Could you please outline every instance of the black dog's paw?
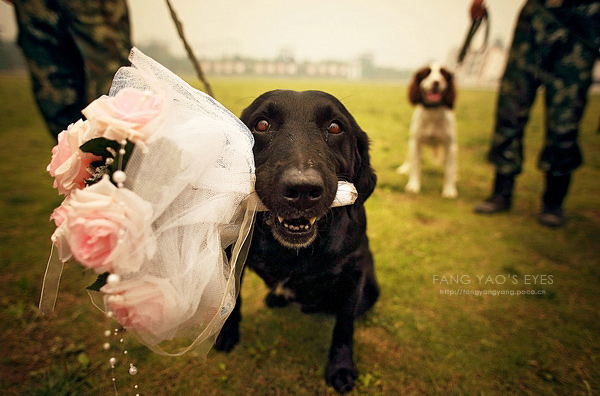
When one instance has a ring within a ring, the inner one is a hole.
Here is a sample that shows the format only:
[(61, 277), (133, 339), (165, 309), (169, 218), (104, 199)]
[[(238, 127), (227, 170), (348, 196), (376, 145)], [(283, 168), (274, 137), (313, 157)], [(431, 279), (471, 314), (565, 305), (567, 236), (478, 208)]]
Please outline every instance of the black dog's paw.
[(354, 386), (354, 382), (357, 378), (358, 374), (352, 362), (338, 366), (330, 362), (327, 366), (325, 377), (327, 384), (333, 387), (338, 393), (343, 394), (352, 390)]
[(270, 308), (281, 308), (286, 307), (289, 305), (290, 301), (287, 296), (286, 296), (282, 294), (277, 294), (273, 291), (272, 291), (267, 294), (265, 301), (266, 305)]
[(223, 327), (216, 341), (214, 346), (215, 350), (225, 352), (229, 352), (239, 343), (240, 337), (239, 328), (233, 328)]

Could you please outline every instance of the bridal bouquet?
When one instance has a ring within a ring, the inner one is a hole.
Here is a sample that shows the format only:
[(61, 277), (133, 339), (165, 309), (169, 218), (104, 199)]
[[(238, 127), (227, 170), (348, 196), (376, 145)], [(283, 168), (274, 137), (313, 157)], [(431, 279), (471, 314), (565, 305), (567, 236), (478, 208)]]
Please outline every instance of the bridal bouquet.
[[(235, 303), (237, 274), (242, 263), (237, 263), (239, 252), (247, 240), (255, 206), (251, 207), (254, 182), (253, 139), (249, 130), (228, 110), (134, 48), (131, 54), (132, 67), (121, 68), (115, 77), (110, 95), (98, 98), (82, 111), (85, 118), (74, 123), (59, 135), (47, 170), (54, 179), (54, 187), (66, 198), (50, 217), (57, 227), (51, 238), (61, 264), (72, 258), (84, 267), (97, 274), (99, 279), (89, 288), (102, 292), (104, 311), (155, 351), (167, 354), (159, 343), (181, 336), (191, 338), (194, 345), (205, 343), (211, 344)], [(224, 251), (232, 246), (231, 263)], [(47, 292), (42, 294), (42, 299), (57, 298)], [(48, 273), (62, 270), (49, 264)]]

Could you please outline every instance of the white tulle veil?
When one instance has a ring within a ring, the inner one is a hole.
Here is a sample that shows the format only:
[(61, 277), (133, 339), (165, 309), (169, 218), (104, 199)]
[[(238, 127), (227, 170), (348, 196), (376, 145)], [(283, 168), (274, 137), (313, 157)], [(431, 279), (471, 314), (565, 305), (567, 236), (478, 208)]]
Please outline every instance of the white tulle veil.
[[(149, 250), (155, 252), (136, 272), (120, 274), (120, 285), (137, 285), (135, 298), (145, 299), (143, 281), (150, 278), (164, 295), (163, 307), (167, 314), (144, 329), (129, 329), (146, 345), (159, 354), (178, 355), (194, 348), (207, 352), (232, 309), (238, 292), (238, 279), (248, 246), (256, 200), (252, 200), (254, 185), (253, 137), (245, 125), (234, 115), (211, 97), (195, 89), (164, 67), (134, 48), (130, 54), (131, 67), (123, 67), (115, 75), (109, 96), (113, 96), (126, 87), (166, 96), (165, 118), (155, 134), (145, 142), (144, 150), (135, 148), (125, 170), (127, 177), (124, 186), (152, 205), (152, 229), (154, 236), (145, 243), (154, 245)], [(40, 308), (44, 314), (53, 310), (62, 263), (54, 257), (48, 266)], [(110, 295), (120, 291), (118, 284), (104, 286), (104, 302), (98, 293), (91, 292), (92, 301), (103, 311), (109, 304)], [(186, 347), (170, 346), (168, 342), (181, 337), (193, 340)], [(228, 247), (231, 253), (230, 261), (225, 251)], [(129, 249), (142, 249), (139, 245)]]

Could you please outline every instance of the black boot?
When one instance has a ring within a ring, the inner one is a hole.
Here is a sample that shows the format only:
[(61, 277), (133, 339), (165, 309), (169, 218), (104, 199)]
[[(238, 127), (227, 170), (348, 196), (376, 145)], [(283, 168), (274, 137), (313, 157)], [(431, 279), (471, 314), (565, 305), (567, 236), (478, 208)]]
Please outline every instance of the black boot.
[(571, 179), (571, 174), (556, 176), (546, 173), (546, 189), (542, 198), (543, 208), (538, 218), (540, 224), (550, 227), (559, 227), (565, 224), (565, 219), (562, 205), (567, 194)]
[(515, 179), (515, 175), (505, 175), (498, 173), (496, 173), (493, 192), (491, 196), (482, 202), (476, 205), (473, 212), (480, 214), (491, 214), (505, 212), (510, 210)]

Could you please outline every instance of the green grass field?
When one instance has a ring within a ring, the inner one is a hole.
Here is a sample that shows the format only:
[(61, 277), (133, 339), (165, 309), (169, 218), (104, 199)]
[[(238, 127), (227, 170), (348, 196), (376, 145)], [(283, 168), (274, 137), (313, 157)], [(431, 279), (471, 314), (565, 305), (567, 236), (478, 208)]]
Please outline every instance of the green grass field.
[[(526, 167), (518, 180), (513, 211), (489, 218), (472, 214), (473, 205), (489, 194), (493, 169), (484, 160), (491, 131), (496, 94), (490, 91), (460, 90), (456, 109), (460, 148), (459, 199), (441, 199), (442, 170), (426, 155), (421, 195), (404, 194), (405, 177), (394, 173), (406, 156), (408, 125), (412, 110), (406, 98), (406, 86), (385, 84), (312, 81), (219, 79), (211, 81), (218, 100), (238, 115), (258, 94), (273, 88), (322, 89), (340, 98), (372, 139), (372, 161), (379, 178), (378, 188), (367, 202), (370, 238), (382, 294), (374, 309), (356, 324), (355, 361), (361, 374), (352, 395), (462, 395), (467, 396), (550, 395), (588, 396), (600, 394), (600, 139), (597, 133), (600, 96), (591, 96), (581, 127), (580, 139), (586, 162), (576, 173), (566, 205), (568, 224), (562, 229), (551, 230), (536, 224), (543, 176), (534, 166), (543, 140), (542, 101), (537, 102), (526, 133)], [(108, 359), (115, 353), (103, 350), (104, 330), (116, 326), (93, 307), (87, 296), (80, 265), (67, 263), (54, 316), (45, 320), (35, 316), (53, 228), (48, 215), (62, 202), (45, 170), (53, 143), (37, 112), (26, 77), (0, 77), (0, 387), (2, 395), (115, 395)], [(288, 395), (299, 396), (334, 395), (322, 378), (334, 320), (325, 316), (306, 316), (295, 307), (272, 311), (264, 305), (265, 288), (258, 277), (249, 272), (242, 291), (244, 298), (241, 344), (230, 354), (210, 353), (204, 364), (193, 352), (178, 358), (159, 357), (127, 336), (123, 342), (140, 371), (134, 378), (118, 365), (115, 375), (119, 395)], [(534, 290), (536, 295), (491, 295)], [(448, 295), (463, 290), (470, 294)]]

